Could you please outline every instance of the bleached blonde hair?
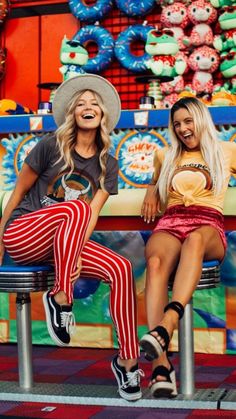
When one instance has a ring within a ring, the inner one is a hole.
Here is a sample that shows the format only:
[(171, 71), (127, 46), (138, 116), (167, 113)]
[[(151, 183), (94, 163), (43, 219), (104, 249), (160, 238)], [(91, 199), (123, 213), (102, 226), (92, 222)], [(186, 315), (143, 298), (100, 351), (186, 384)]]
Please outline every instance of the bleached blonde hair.
[(96, 138), (95, 140), (99, 154), (99, 161), (101, 169), (101, 174), (99, 179), (102, 189), (105, 190), (104, 184), (106, 172), (106, 165), (108, 153), (111, 146), (111, 142), (109, 134), (107, 130), (108, 111), (105, 107), (100, 96), (92, 90), (86, 89), (75, 93), (68, 104), (65, 117), (65, 121), (56, 131), (56, 138), (60, 156), (56, 163), (63, 160), (65, 162), (61, 170), (62, 171), (69, 168), (70, 170), (68, 175), (72, 173), (74, 169), (74, 163), (72, 157), (72, 152), (76, 145), (77, 128), (78, 129), (75, 117), (75, 110), (79, 99), (85, 92), (90, 91), (94, 96), (98, 104), (102, 111), (102, 116), (100, 125), (100, 129), (97, 130)]
[(204, 160), (209, 169), (212, 180), (214, 194), (216, 195), (220, 193), (223, 187), (225, 175), (224, 164), (224, 157), (223, 152), (217, 137), (217, 132), (209, 111), (206, 105), (197, 99), (190, 97), (185, 97), (177, 101), (172, 107), (170, 111), (168, 130), (171, 142), (171, 145), (167, 152), (164, 160), (156, 187), (163, 205), (166, 205), (169, 189), (174, 172), (181, 158), (182, 153), (184, 149), (184, 145), (176, 135), (173, 122), (175, 112), (182, 108), (186, 109), (193, 118), (194, 132), (196, 137), (200, 139), (200, 150)]

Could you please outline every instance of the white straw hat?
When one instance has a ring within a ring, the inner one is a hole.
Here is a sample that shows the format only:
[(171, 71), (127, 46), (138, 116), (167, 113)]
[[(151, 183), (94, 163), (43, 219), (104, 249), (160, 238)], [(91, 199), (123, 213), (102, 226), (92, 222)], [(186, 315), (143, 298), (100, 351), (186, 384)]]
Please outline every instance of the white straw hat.
[(58, 127), (65, 121), (65, 115), (68, 103), (76, 92), (80, 93), (79, 92), (83, 90), (91, 90), (99, 94), (108, 112), (108, 124), (107, 128), (109, 133), (113, 130), (118, 122), (120, 115), (121, 108), (121, 104), (119, 96), (114, 86), (107, 80), (100, 76), (93, 74), (81, 74), (65, 81), (60, 85), (56, 91), (53, 101), (52, 107), (53, 117)]

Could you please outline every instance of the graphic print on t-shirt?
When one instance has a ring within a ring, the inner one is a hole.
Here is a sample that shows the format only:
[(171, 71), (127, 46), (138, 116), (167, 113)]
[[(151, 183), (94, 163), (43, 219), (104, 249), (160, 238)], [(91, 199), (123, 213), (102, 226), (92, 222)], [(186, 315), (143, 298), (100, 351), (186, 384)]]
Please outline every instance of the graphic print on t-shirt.
[(41, 201), (43, 206), (48, 206), (60, 202), (72, 200), (76, 199), (80, 199), (90, 203), (96, 191), (96, 188), (93, 180), (91, 176), (84, 172), (82, 173), (78, 171), (72, 171), (74, 172), (68, 176), (68, 172), (62, 172), (50, 183), (48, 187), (46, 197), (45, 195)]
[(207, 190), (211, 190), (213, 185), (209, 170), (207, 166), (199, 163), (194, 163), (192, 164), (186, 164), (182, 166), (178, 166), (175, 171), (171, 183), (171, 190), (183, 196), (183, 200), (185, 204), (189, 205), (194, 202), (194, 197), (197, 197), (202, 191)]

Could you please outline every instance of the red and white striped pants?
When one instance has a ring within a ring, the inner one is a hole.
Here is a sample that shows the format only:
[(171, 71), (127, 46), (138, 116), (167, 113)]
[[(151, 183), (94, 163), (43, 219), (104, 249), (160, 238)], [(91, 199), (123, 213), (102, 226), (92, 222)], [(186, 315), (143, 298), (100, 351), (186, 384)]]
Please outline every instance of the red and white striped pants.
[(110, 286), (110, 313), (115, 326), (119, 345), (119, 354), (122, 359), (138, 358), (139, 352), (137, 333), (135, 289), (131, 264), (129, 260), (107, 248), (90, 240), (82, 247), (86, 230), (91, 216), (91, 210), (89, 205), (82, 201), (72, 200), (43, 208), (31, 213), (21, 216), (12, 222), (6, 230), (4, 236), (4, 244), (8, 253), (17, 263), (24, 264), (46, 261), (54, 261), (55, 269), (55, 284), (51, 293), (55, 294), (62, 289), (67, 295), (69, 304), (73, 299), (73, 287), (70, 281), (70, 275), (75, 270), (79, 254), (82, 258), (82, 264), (81, 277), (92, 277), (102, 280)]

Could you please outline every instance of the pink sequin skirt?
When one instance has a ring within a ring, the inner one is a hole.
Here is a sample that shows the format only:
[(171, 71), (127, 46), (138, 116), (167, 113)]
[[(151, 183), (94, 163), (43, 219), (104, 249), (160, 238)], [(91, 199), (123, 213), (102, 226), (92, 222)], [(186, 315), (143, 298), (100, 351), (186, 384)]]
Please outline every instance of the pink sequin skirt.
[(153, 233), (160, 232), (166, 232), (173, 235), (183, 242), (190, 233), (195, 230), (203, 226), (211, 226), (215, 228), (219, 233), (223, 243), (224, 248), (226, 249), (227, 245), (224, 228), (224, 218), (222, 214), (218, 211), (214, 209), (207, 207), (193, 205), (186, 207), (183, 205), (176, 205), (178, 206), (173, 206), (167, 209), (163, 216), (161, 217), (153, 231)]

